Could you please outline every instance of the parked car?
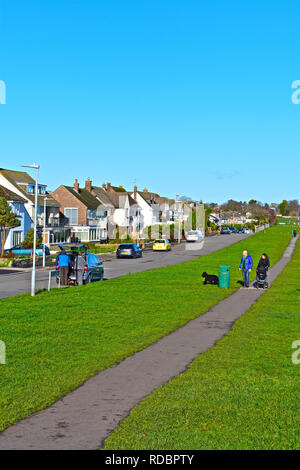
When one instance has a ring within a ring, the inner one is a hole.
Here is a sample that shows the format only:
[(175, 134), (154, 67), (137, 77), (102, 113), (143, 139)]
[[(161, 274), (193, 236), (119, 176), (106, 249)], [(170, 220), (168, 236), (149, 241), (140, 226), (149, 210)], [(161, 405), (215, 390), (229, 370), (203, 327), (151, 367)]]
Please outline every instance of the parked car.
[(154, 241), (153, 246), (153, 251), (170, 251), (171, 249), (171, 244), (169, 240), (163, 239), (158, 239)]
[(239, 228), (237, 232), (238, 233), (246, 233), (245, 230), (245, 228)]
[(204, 237), (202, 232), (199, 230), (190, 230), (186, 236), (186, 241), (189, 242), (198, 242), (202, 240), (203, 240)]
[(222, 227), (220, 233), (223, 234), (230, 234), (231, 232), (229, 228), (227, 227)]
[(133, 258), (142, 257), (142, 250), (137, 244), (133, 243), (122, 243), (124, 244), (120, 244), (118, 248), (117, 247), (116, 257), (119, 258)]
[[(64, 249), (69, 257), (71, 266), (68, 276), (70, 284), (75, 284), (77, 279), (76, 278), (76, 260), (80, 251), (84, 258), (86, 264), (83, 275), (83, 284), (89, 283), (94, 281), (98, 281), (103, 279), (104, 271), (103, 265), (100, 259), (94, 254), (87, 251), (88, 247), (86, 245), (79, 243), (63, 243), (59, 245), (60, 250)], [(55, 269), (59, 270), (59, 263)]]
[(229, 227), (230, 233), (237, 233), (237, 229), (234, 227)]
[[(16, 257), (21, 256), (31, 256), (31, 249), (29, 248), (22, 248), (21, 245), (15, 245), (14, 247), (5, 250), (5, 253), (13, 253)], [(45, 248), (45, 252), (46, 256), (49, 255), (50, 255), (50, 251), (47, 245), (42, 245), (42, 247), (36, 249), (36, 255), (39, 256), (43, 256), (43, 248)]]

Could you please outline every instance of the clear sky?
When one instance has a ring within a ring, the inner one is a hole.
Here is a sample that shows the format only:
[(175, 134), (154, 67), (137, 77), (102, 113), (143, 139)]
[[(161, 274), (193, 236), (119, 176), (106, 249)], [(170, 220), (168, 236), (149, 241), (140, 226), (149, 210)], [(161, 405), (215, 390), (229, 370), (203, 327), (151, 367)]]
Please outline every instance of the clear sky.
[(230, 198), (241, 200), (256, 199), (269, 202), (300, 198), (299, 172), (300, 105), (291, 104), (292, 82), (300, 78), (300, 4), (299, 0), (75, 0), (0, 0), (0, 77), (7, 85), (7, 103), (0, 106), (0, 167), (19, 169), (19, 164), (37, 162), (41, 165), (41, 179), (51, 190), (62, 184), (72, 184), (76, 176), (82, 185), (88, 175), (97, 186), (107, 181), (131, 189), (135, 179), (140, 190), (144, 187), (172, 198), (176, 192), (199, 200), (222, 202)]

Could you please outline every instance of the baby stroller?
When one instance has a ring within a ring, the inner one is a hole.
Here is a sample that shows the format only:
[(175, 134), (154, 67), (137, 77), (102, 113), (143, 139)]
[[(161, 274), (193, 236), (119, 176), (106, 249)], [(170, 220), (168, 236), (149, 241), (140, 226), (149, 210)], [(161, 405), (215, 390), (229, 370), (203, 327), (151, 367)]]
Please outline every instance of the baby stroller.
[(256, 273), (256, 280), (254, 284), (254, 287), (259, 288), (268, 288), (267, 275), (267, 270), (266, 268), (262, 266), (258, 266)]

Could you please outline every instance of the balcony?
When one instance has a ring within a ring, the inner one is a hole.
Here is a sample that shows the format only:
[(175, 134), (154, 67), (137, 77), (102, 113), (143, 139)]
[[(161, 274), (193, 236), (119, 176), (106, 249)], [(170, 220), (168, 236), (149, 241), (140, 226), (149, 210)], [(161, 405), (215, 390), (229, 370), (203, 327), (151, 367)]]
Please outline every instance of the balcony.
[[(46, 220), (46, 228), (59, 227), (60, 225), (60, 221), (59, 217), (51, 217)], [(41, 227), (45, 226), (44, 225), (44, 217), (38, 216), (37, 219), (37, 225)]]
[(87, 225), (99, 228), (106, 228), (107, 224), (107, 217), (100, 217), (96, 218), (88, 218), (87, 221)]

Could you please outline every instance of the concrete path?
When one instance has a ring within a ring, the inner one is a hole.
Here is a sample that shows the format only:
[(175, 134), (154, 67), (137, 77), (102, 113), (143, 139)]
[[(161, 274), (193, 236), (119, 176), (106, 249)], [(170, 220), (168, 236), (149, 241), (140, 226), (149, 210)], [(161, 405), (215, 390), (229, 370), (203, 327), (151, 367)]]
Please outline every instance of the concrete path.
[[(231, 329), (235, 321), (244, 314), (259, 297), (263, 294), (264, 290), (248, 289), (242, 288), (204, 314), (143, 350), (126, 359), (116, 366), (105, 370), (85, 382), (81, 387), (70, 393), (50, 407), (29, 417), (12, 426), (0, 434), (0, 449), (99, 449), (104, 441), (137, 404), (159, 386), (164, 385), (175, 376), (185, 371), (186, 367), (200, 354), (210, 348)], [(297, 240), (293, 239), (281, 259), (270, 271), (269, 279), (271, 283), (280, 273), (290, 259)]]

